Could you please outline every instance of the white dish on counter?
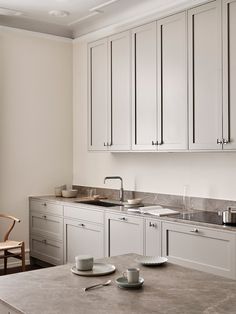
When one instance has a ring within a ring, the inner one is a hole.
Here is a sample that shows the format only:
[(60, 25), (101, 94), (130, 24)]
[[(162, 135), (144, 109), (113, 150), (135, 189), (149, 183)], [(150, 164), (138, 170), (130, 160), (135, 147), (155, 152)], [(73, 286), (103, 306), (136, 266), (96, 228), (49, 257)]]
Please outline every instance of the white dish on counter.
[(163, 264), (167, 262), (169, 260), (165, 257), (157, 256), (144, 256), (137, 258), (135, 261), (145, 266), (155, 266)]
[(94, 277), (95, 276), (101, 276), (113, 273), (114, 271), (115, 273), (116, 268), (115, 266), (111, 264), (97, 263), (96, 262), (93, 264), (93, 268), (92, 270), (84, 271), (78, 270), (75, 265), (71, 268), (71, 272), (77, 275), (82, 276)]

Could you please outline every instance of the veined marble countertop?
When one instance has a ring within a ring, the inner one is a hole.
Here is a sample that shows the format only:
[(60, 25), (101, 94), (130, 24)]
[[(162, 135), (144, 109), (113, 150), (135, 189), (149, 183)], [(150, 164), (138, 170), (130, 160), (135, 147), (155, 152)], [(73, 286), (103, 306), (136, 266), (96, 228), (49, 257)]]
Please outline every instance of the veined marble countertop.
[[(106, 262), (114, 264), (117, 268), (116, 272), (110, 275), (99, 277), (83, 277), (72, 274), (70, 270), (72, 265), (66, 265), (0, 277), (0, 302), (9, 305), (21, 313), (28, 314), (122, 314), (147, 314), (235, 314), (236, 304), (236, 282), (232, 280), (175, 265), (170, 263), (157, 267), (145, 267), (138, 264), (134, 259), (139, 255), (129, 254), (100, 260)], [(115, 283), (115, 279), (122, 276), (122, 272), (131, 267), (139, 267), (141, 276), (145, 281), (143, 287), (137, 290), (120, 289)], [(110, 278), (113, 283), (109, 286), (93, 289), (86, 292), (82, 288), (95, 283), (106, 282)]]
[[(44, 201), (51, 202), (63, 205), (76, 206), (80, 206), (89, 209), (100, 210), (104, 212), (108, 212), (121, 213), (139, 217), (155, 219), (162, 220), (160, 221), (176, 222), (184, 224), (190, 224), (190, 225), (206, 227), (217, 229), (228, 232), (236, 232), (236, 226), (224, 225), (220, 225), (194, 221), (188, 220), (179, 219), (176, 215), (172, 215), (164, 216), (160, 217), (147, 214), (142, 214), (128, 211), (128, 209), (123, 206), (104, 207), (81, 203), (79, 202), (85, 200), (85, 196), (79, 196), (76, 198), (68, 198), (58, 197), (50, 195), (42, 196), (30, 196), (30, 199), (36, 199)], [(188, 211), (181, 208), (177, 208), (169, 206), (162, 206), (167, 207), (177, 211), (181, 213), (187, 213), (202, 212), (202, 210), (198, 210), (194, 209), (188, 210)], [(146, 205), (152, 205), (151, 203)], [(111, 201), (113, 200), (108, 200)], [(157, 205), (159, 204), (154, 204)]]

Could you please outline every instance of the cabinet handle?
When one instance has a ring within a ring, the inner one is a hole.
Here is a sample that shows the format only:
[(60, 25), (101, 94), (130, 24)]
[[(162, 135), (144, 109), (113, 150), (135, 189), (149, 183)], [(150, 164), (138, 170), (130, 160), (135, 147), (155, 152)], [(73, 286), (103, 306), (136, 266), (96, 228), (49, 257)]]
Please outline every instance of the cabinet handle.
[(43, 215), (42, 218), (47, 219), (47, 216), (45, 215)]
[(127, 218), (125, 217), (121, 217), (117, 219), (124, 221), (127, 221)]
[(78, 226), (85, 227), (85, 224), (81, 223), (82, 224), (78, 224)]
[(198, 233), (200, 231), (196, 228), (192, 229), (194, 230), (190, 230), (190, 232), (194, 233)]
[(155, 227), (156, 229), (157, 225), (156, 223), (155, 223), (149, 222), (149, 227)]
[(223, 139), (223, 144), (227, 144), (231, 141), (225, 139)]
[(104, 142), (104, 147), (111, 146), (112, 144), (107, 143), (109, 142)]
[(158, 141), (154, 142), (156, 141), (152, 141), (152, 145), (155, 146), (159, 145)]
[(217, 144), (223, 144), (223, 141), (222, 140), (217, 138)]
[(47, 205), (47, 203), (43, 203), (42, 205), (46, 207)]

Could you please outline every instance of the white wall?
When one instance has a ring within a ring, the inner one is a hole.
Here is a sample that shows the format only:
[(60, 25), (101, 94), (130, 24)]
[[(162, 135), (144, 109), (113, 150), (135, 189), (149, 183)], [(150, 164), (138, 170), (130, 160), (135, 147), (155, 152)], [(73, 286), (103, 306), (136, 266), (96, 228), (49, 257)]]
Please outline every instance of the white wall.
[[(182, 195), (184, 190), (184, 186), (188, 184), (188, 191), (189, 195), (201, 197), (236, 200), (236, 153), (146, 153), (96, 153), (87, 151), (87, 53), (86, 40), (74, 43), (74, 176), (73, 180), (74, 184), (93, 186), (104, 187), (103, 180), (106, 175), (121, 175), (124, 179), (124, 188), (134, 190), (148, 192), (156, 192), (170, 194)], [(117, 183), (108, 182), (105, 187), (118, 187)]]
[[(72, 182), (72, 45), (71, 41), (34, 33), (4, 28), (0, 28), (0, 154), (0, 211), (17, 216), (23, 221), (17, 225), (12, 235), (16, 240), (25, 240), (28, 249), (29, 225), (28, 195), (52, 194), (55, 185)], [(0, 237), (4, 231), (0, 229)]]

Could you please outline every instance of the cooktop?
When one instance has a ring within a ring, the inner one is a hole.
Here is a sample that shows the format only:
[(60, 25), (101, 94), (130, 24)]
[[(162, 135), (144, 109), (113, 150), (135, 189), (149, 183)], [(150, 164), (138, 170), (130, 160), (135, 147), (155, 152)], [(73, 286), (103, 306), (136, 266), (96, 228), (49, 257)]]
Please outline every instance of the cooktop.
[(223, 219), (221, 215), (217, 215), (219, 214), (217, 212), (203, 211), (198, 211), (200, 212), (188, 213), (182, 213), (177, 216), (178, 215), (174, 216), (179, 219), (192, 221), (196, 222), (211, 223), (209, 224), (223, 225)]

